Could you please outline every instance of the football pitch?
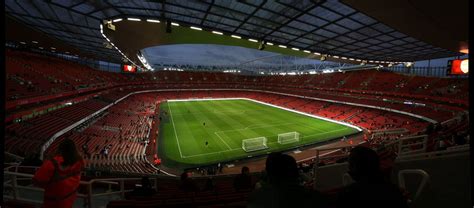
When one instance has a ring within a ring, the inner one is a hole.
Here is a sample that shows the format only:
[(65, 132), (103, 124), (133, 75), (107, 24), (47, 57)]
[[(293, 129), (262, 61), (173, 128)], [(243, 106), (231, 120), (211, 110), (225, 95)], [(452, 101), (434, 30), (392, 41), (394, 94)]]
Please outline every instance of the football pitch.
[[(231, 99), (229, 100), (171, 100), (160, 105), (162, 121), (161, 120), (158, 147), (158, 152), (164, 165), (169, 167), (184, 168), (194, 167), (226, 161), (238, 160), (277, 151), (282, 151), (296, 148), (300, 146), (322, 142), (352, 134), (357, 133), (358, 129), (344, 125), (275, 107), (256, 101), (245, 99)], [(249, 139), (257, 137), (267, 137), (267, 149), (250, 152), (243, 151), (242, 140)], [(289, 132), (299, 132), (299, 141), (286, 144), (279, 144), (277, 135)]]

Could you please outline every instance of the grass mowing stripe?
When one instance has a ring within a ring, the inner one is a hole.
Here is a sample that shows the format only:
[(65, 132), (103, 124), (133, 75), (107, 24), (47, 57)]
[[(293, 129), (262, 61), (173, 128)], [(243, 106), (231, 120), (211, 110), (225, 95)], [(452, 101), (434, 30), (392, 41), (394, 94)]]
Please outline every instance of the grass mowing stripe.
[(212, 123), (212, 126), (207, 126), (210, 127), (208, 131), (212, 131), (217, 138), (218, 138), (230, 149), (235, 148), (240, 146), (238, 145), (237, 145), (231, 141), (230, 140), (231, 145), (230, 146), (228, 142), (225, 142), (229, 140), (224, 139), (218, 135), (215, 134), (215, 129), (219, 127), (220, 126), (225, 126), (225, 128), (229, 128), (229, 129), (233, 128), (239, 123), (235, 121), (235, 120), (224, 114), (216, 115), (212, 113), (212, 111), (211, 107), (219, 109), (219, 106), (214, 105), (211, 101), (207, 101), (203, 103), (196, 104), (204, 108), (206, 112), (209, 112), (206, 114), (202, 114), (205, 118), (211, 121), (217, 121)]
[[(287, 115), (288, 111), (282, 111), (281, 109), (270, 107), (270, 108), (267, 106), (259, 103), (253, 102), (248, 102), (247, 105), (253, 105), (255, 104), (259, 106), (267, 112), (264, 112), (272, 115), (272, 116), (284, 121), (284, 120), (288, 120)], [(290, 131), (305, 132), (307, 131), (306, 128), (311, 128), (319, 132), (323, 132), (322, 131), (316, 128), (310, 127), (306, 122), (302, 122), (301, 123), (299, 119), (294, 119), (290, 121), (293, 122), (301, 124), (303, 126), (298, 125), (294, 125), (293, 129)], [(278, 128), (279, 130), (276, 134), (289, 132), (287, 128)], [(302, 115), (301, 116), (306, 119), (310, 118), (310, 121), (314, 121), (314, 119), (310, 117)]]
[[(157, 148), (165, 148), (163, 164), (178, 167), (191, 167), (243, 158), (250, 156), (264, 154), (268, 152), (282, 151), (309, 143), (315, 143), (357, 132), (357, 130), (338, 124), (254, 102), (247, 100), (225, 100), (217, 101), (206, 101), (175, 102), (171, 107), (173, 120), (169, 119), (162, 124), (163, 129), (159, 132), (165, 143)], [(248, 153), (241, 149), (242, 139), (254, 138), (260, 136), (267, 136), (269, 149)], [(300, 132), (300, 142), (292, 143), (283, 145), (278, 143), (277, 138), (279, 133), (285, 133), (295, 131)], [(203, 147), (205, 138), (212, 142), (208, 148)], [(175, 129), (180, 140), (172, 139)], [(180, 157), (177, 141), (179, 143), (184, 158)], [(206, 127), (203, 127), (202, 122), (206, 122)], [(176, 126), (173, 131), (173, 121)]]
[[(196, 103), (186, 102), (182, 104), (187, 108), (195, 112), (199, 112), (201, 113), (187, 115), (185, 120), (183, 120), (184, 125), (192, 123), (195, 130), (202, 132), (199, 137), (195, 138), (195, 145), (190, 145), (190, 148), (194, 151), (190, 151), (194, 156), (196, 148), (197, 148), (203, 151), (218, 151), (223, 148), (231, 148), (224, 142), (222, 145), (220, 140), (214, 135), (212, 130), (209, 130), (209, 127), (214, 125), (215, 120), (204, 117), (208, 114), (206, 109)], [(207, 127), (203, 126), (203, 122), (206, 122)], [(211, 145), (205, 145), (206, 140)], [(190, 129), (191, 134), (193, 129)]]
[[(240, 128), (237, 132), (236, 129), (235, 128), (231, 130), (226, 131), (229, 132), (236, 132), (240, 133), (245, 135), (245, 137), (241, 137), (240, 139), (235, 139), (229, 138), (232, 139), (239, 146), (241, 146), (242, 142), (243, 139), (247, 139), (251, 138), (260, 137), (262, 133), (262, 130), (265, 131), (269, 132), (269, 130), (264, 128), (248, 128), (249, 126), (254, 125), (264, 125), (268, 122), (263, 121), (263, 119), (268, 117), (263, 116), (259, 115), (262, 113), (258, 112), (254, 112), (256, 111), (252, 112), (255, 116), (249, 116), (248, 114), (244, 114), (237, 116), (235, 116), (234, 120), (235, 120), (241, 124), (240, 126), (245, 128)], [(229, 102), (231, 103), (226, 103), (227, 105), (225, 106), (239, 109), (247, 109), (247, 108), (240, 105), (236, 104), (236, 102)], [(224, 103), (218, 102), (216, 103), (220, 103), (217, 105), (224, 105)], [(258, 129), (261, 131), (257, 131), (253, 129)], [(225, 131), (224, 134), (228, 134)]]
[[(278, 117), (272, 112), (268, 112), (271, 108), (267, 108), (263, 105), (255, 105), (255, 104), (251, 102), (247, 102), (243, 101), (245, 102), (234, 102), (232, 105), (236, 108), (253, 108), (260, 109), (260, 111), (259, 112), (252, 115), (247, 115), (244, 117), (248, 120), (247, 121), (255, 123), (255, 125), (260, 126), (266, 126), (269, 128), (256, 128), (259, 130), (252, 130), (258, 134), (262, 134), (267, 135), (271, 133), (275, 133), (275, 131), (285, 131), (283, 130), (287, 128), (280, 128), (291, 122), (289, 121), (285, 121), (285, 119)], [(277, 118), (280, 118), (278, 119), (274, 119), (276, 118), (265, 116), (269, 113), (273, 115)], [(284, 125), (279, 125), (281, 124), (286, 124)]]

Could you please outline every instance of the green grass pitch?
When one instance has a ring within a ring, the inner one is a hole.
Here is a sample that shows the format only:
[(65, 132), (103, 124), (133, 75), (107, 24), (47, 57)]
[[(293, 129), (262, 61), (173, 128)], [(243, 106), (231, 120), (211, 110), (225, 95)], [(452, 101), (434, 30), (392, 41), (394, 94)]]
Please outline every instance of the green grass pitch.
[[(321, 142), (358, 132), (358, 129), (293, 112), (245, 99), (236, 99), (234, 100), (210, 100), (188, 101), (170, 101), (161, 104), (160, 109), (162, 118), (158, 146), (158, 151), (164, 165), (171, 167), (187, 168), (216, 163), (223, 161), (229, 161), (295, 148), (299, 146)], [(242, 148), (242, 140), (256, 137), (266, 137), (268, 149), (247, 153)], [(278, 143), (278, 134), (294, 131), (300, 132), (300, 141), (283, 145)], [(208, 146), (204, 145), (208, 140)]]

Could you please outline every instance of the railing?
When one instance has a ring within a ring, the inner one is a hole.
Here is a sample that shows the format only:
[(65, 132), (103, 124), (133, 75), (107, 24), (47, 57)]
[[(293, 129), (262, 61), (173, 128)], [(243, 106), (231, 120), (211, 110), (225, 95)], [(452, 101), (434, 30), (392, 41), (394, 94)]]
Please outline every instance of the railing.
[(395, 129), (386, 129), (372, 130), (371, 133), (372, 131), (372, 136), (376, 136), (386, 134), (398, 134), (410, 132), (405, 128), (397, 128)]
[(411, 154), (403, 155), (399, 155), (396, 159), (396, 161), (406, 161), (423, 159), (427, 159), (437, 157), (449, 157), (463, 155), (469, 155), (470, 153), (470, 149), (469, 145), (463, 145), (455, 148), (451, 148), (446, 150), (429, 152), (425, 153)]
[[(93, 179), (89, 181), (80, 181), (80, 187), (85, 187), (86, 193), (77, 193), (78, 199), (85, 201), (84, 202), (84, 207), (90, 208), (95, 207), (93, 198), (115, 195), (119, 195), (122, 199), (125, 197), (125, 193), (133, 191), (130, 189), (125, 189), (125, 182), (134, 182), (137, 184), (141, 182), (141, 178), (111, 178), (107, 179)], [(4, 169), (4, 192), (3, 199), (12, 199), (37, 204), (42, 204), (42, 200), (36, 200), (29, 198), (21, 197), (19, 193), (22, 190), (26, 190), (38, 192), (44, 192), (44, 189), (32, 186), (32, 182), (33, 174), (16, 172), (22, 168), (30, 168), (35, 171), (38, 167), (11, 166)], [(104, 192), (98, 193), (93, 193), (93, 186), (99, 184), (107, 185), (108, 189)], [(165, 176), (149, 177), (153, 184), (154, 183), (156, 188), (158, 179)], [(7, 194), (9, 189), (13, 192), (11, 195)]]
[(16, 161), (22, 161), (25, 159), (22, 157), (8, 152), (4, 152), (6, 158), (8, 157), (12, 158)]
[[(341, 156), (347, 157), (349, 153), (352, 148), (359, 145), (360, 144), (354, 144), (352, 145), (348, 144), (350, 145), (345, 145), (336, 147), (328, 148), (316, 148), (316, 152), (313, 167), (313, 181), (314, 179), (313, 188), (317, 190), (317, 180), (318, 174), (319, 164), (323, 156), (329, 155), (333, 153), (335, 153), (339, 151), (345, 152), (345, 153), (341, 155), (324, 157), (324, 159), (333, 158), (337, 157), (342, 158)], [(330, 152), (325, 152), (328, 151)]]
[[(398, 156), (402, 156), (404, 155), (422, 153), (426, 152), (427, 146), (427, 142), (428, 136), (426, 135), (421, 135), (417, 136), (413, 136), (401, 138), (399, 139), (398, 150)], [(422, 145), (421, 146), (421, 147), (418, 146)]]
[(408, 169), (404, 170), (400, 170), (398, 173), (399, 188), (406, 189), (405, 176), (409, 174), (413, 174), (420, 175), (421, 177), (421, 182), (420, 182), (416, 192), (413, 197), (413, 198), (408, 200), (409, 203), (411, 203), (415, 201), (420, 195), (430, 180), (430, 178), (429, 174), (425, 171), (421, 169)]

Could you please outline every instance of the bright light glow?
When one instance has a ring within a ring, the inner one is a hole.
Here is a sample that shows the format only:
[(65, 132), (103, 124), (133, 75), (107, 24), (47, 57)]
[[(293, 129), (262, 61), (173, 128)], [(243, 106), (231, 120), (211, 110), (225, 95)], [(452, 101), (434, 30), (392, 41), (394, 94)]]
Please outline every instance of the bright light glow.
[(202, 28), (191, 26), (190, 28), (194, 30), (197, 30), (202, 31)]
[(103, 26), (104, 25), (100, 24), (100, 29), (102, 33), (103, 27)]
[(37, 44), (39, 43), (36, 41), (32, 41), (32, 43)]
[(269, 42), (265, 43), (268, 45), (275, 45), (273, 43)]
[(51, 47), (52, 51), (53, 50), (57, 49), (55, 47)]
[(292, 50), (299, 51), (301, 49), (295, 48), (291, 48)]
[(470, 60), (466, 59), (464, 60), (462, 60), (461, 63), (460, 67), (461, 71), (467, 74), (469, 72), (468, 61)]
[(379, 63), (379, 61), (374, 61), (375, 63)]
[(179, 24), (177, 23), (172, 22), (171, 25), (175, 26), (179, 26)]
[(360, 62), (361, 60), (362, 59), (357, 59), (355, 60)]
[(288, 72), (287, 75), (296, 75), (296, 72)]
[(468, 48), (464, 48), (466, 49), (461, 49), (460, 51), (461, 53), (468, 54)]
[(240, 73), (240, 70), (225, 70), (222, 72), (227, 73)]
[(340, 58), (346, 60), (348, 58), (346, 57), (342, 57)]
[(160, 21), (158, 20), (150, 19), (145, 20), (148, 22), (155, 23), (160, 23)]
[(315, 71), (309, 71), (309, 74), (317, 74), (317, 72)]
[(67, 51), (64, 53), (68, 54), (71, 53)]
[(249, 41), (254, 42), (259, 42), (257, 40), (253, 39), (248, 39)]
[(40, 50), (41, 48), (41, 50), (45, 48), (41, 47), (39, 47)]
[(349, 60), (354, 61), (354, 58), (349, 58)]
[(27, 44), (25, 42), (21, 41), (20, 44)]
[(322, 73), (333, 73), (335, 71), (333, 70), (323, 70)]
[(127, 20), (132, 21), (141, 21), (141, 19), (135, 18), (127, 18)]
[(316, 52), (313, 54), (317, 55), (321, 55), (322, 54)]
[(310, 51), (306, 50), (303, 51), (306, 53), (312, 53)]
[(241, 36), (231, 35), (231, 37), (239, 39), (241, 39), (241, 37), (239, 37)]
[(213, 34), (222, 35), (224, 34), (221, 32), (216, 31), (212, 31)]
[(74, 103), (70, 102), (66, 102), (68, 103), (65, 103), (65, 105), (72, 105)]
[(111, 22), (119, 22), (123, 20), (122, 18), (117, 18), (119, 19), (115, 19)]
[(372, 63), (375, 61), (371, 60), (368, 62)]
[(339, 58), (339, 56), (333, 56), (333, 58)]
[(281, 48), (287, 48), (287, 46), (281, 45), (278, 46)]

